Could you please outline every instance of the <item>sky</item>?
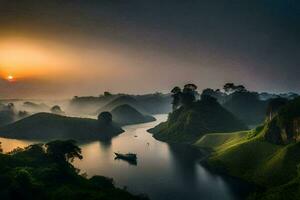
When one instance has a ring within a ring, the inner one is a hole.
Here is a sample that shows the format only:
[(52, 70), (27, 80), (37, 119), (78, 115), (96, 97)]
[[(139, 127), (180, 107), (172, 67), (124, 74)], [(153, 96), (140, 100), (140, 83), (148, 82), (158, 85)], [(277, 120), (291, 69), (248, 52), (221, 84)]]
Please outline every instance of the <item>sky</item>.
[(76, 95), (99, 95), (105, 91), (140, 94), (159, 91), (167, 92), (174, 86), (192, 82), (199, 86), (199, 90), (206, 88), (220, 88), (226, 81), (244, 85), (251, 90), (277, 92), (300, 92), (300, 2), (296, 0), (174, 0), (60, 0), (0, 0), (0, 98), (64, 98)]

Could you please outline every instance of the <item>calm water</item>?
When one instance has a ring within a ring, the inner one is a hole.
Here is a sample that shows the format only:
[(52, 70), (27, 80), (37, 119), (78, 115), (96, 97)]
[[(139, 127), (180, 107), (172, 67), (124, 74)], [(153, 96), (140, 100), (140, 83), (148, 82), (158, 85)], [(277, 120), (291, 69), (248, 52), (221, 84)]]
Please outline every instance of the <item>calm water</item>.
[[(128, 126), (124, 127), (125, 132), (108, 143), (103, 143), (97, 141), (80, 145), (83, 152), (84, 159), (80, 161), (75, 161), (74, 165), (90, 176), (95, 175), (102, 175), (114, 178), (117, 186), (122, 187), (126, 186), (128, 190), (134, 193), (144, 193), (154, 200), (180, 200), (185, 199), (196, 200), (242, 199), (245, 192), (245, 185), (239, 181), (226, 178), (212, 173), (200, 165), (198, 159), (202, 159), (200, 153), (194, 149), (183, 146), (171, 146), (165, 143), (155, 140), (146, 130), (154, 126), (160, 122), (166, 120), (167, 115), (158, 115), (154, 116), (159, 120), (155, 122)], [(124, 153), (131, 152), (136, 153), (138, 157), (138, 161), (137, 165), (132, 165), (122, 160), (114, 160), (114, 152), (120, 152)], [(22, 147), (32, 143), (34, 141), (14, 140), (0, 138), (4, 150), (8, 151), (18, 146)]]

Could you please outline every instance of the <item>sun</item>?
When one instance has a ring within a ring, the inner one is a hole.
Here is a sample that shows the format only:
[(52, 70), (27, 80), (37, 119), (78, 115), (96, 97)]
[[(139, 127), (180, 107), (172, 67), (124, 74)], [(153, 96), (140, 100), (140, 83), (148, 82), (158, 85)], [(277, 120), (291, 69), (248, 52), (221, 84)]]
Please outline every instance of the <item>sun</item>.
[(10, 75), (8, 75), (7, 78), (7, 80), (11, 82), (15, 80), (14, 76)]

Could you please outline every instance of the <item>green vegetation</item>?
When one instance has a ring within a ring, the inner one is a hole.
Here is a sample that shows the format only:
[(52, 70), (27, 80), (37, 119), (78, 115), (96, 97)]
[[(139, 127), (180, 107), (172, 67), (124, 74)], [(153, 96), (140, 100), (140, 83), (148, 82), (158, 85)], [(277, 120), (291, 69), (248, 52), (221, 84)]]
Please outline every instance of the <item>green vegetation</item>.
[[(266, 121), (265, 124), (253, 130), (228, 134), (207, 134), (194, 144), (201, 148), (207, 148), (213, 151), (207, 162), (209, 166), (213, 168), (256, 184), (265, 189), (265, 191), (256, 193), (250, 197), (254, 199), (299, 199), (300, 189), (300, 173), (299, 169), (300, 163), (300, 145), (298, 137), (299, 124), (292, 123), (300, 117), (300, 98), (291, 101), (285, 106), (278, 110), (278, 114), (271, 119)], [(287, 134), (284, 138), (291, 138), (278, 145), (276, 140), (269, 140), (275, 136)], [(273, 129), (274, 123), (279, 129)], [(289, 129), (292, 124), (294, 129)]]
[(247, 134), (252, 131), (239, 131), (241, 132), (225, 133), (217, 133), (207, 134), (202, 137), (194, 144), (197, 146), (203, 148), (211, 149), (216, 151), (217, 150), (223, 148), (223, 145), (229, 145), (236, 144), (242, 141), (247, 139)]
[(4, 137), (20, 139), (40, 139), (44, 140), (49, 139), (65, 139), (88, 140), (94, 139), (101, 140), (108, 140), (124, 131), (119, 126), (110, 121), (104, 121), (99, 118), (98, 120), (81, 118), (69, 117), (57, 115), (49, 113), (38, 113), (13, 123), (0, 128), (0, 136)]
[[(284, 192), (286, 196), (287, 187), (283, 187), (284, 185), (294, 183), (293, 185), (295, 186), (300, 183), (299, 181), (298, 166), (300, 162), (300, 143), (292, 143), (286, 146), (273, 144), (264, 139), (264, 134), (266, 130), (266, 126), (264, 126), (262, 131), (261, 129), (243, 132), (239, 132), (230, 134), (209, 134), (197, 141), (196, 145), (201, 148), (208, 148), (214, 151), (208, 161), (208, 165), (213, 168), (234, 176), (239, 177), (245, 180), (256, 184), (266, 189), (267, 192), (255, 194), (254, 199), (272, 199), (270, 195), (274, 192), (270, 191), (282, 190), (278, 193)], [(282, 195), (278, 195), (276, 199), (298, 199), (296, 198), (282, 198)], [(294, 187), (293, 192), (299, 191), (300, 187)]]
[(112, 116), (115, 122), (121, 125), (126, 125), (133, 124), (144, 123), (148, 122), (155, 121), (155, 118), (151, 116), (147, 115), (144, 115), (131, 106), (126, 104), (122, 105), (121, 105), (115, 108), (111, 111)]
[(81, 153), (81, 149), (75, 145), (74, 141), (68, 140), (70, 141), (53, 141), (46, 144), (37, 144), (31, 145), (23, 149), (19, 148), (7, 154), (0, 153), (0, 193), (1, 199), (41, 200), (39, 199), (50, 200), (62, 199), (67, 200), (79, 200), (83, 199), (90, 200), (102, 199), (109, 200), (117, 200), (121, 199), (126, 200), (133, 200), (148, 199), (145, 197), (139, 196), (135, 196), (122, 189), (119, 189), (114, 186), (112, 179), (101, 176), (95, 176), (89, 179), (82, 175), (79, 175), (79, 170), (74, 167), (71, 163), (74, 159), (82, 159)]
[(206, 96), (201, 99), (201, 100), (189, 103), (187, 106), (182, 106), (174, 111), (170, 114), (167, 121), (149, 130), (149, 132), (154, 133), (154, 137), (160, 140), (169, 142), (188, 143), (193, 143), (199, 139), (203, 135), (208, 133), (227, 132), (242, 130), (246, 130), (248, 128), (241, 122), (235, 118), (235, 116), (225, 109), (212, 97)]

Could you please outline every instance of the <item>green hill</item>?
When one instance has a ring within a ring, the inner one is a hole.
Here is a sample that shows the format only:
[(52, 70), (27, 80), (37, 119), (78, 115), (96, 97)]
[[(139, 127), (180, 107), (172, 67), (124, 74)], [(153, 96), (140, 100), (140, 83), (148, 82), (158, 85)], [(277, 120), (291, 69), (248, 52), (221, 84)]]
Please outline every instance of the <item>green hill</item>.
[[(208, 165), (213, 168), (254, 183), (264, 188), (266, 191), (257, 193), (252, 196), (253, 199), (299, 199), (300, 189), (300, 176), (299, 172), (300, 158), (300, 145), (298, 135), (299, 126), (294, 122), (300, 118), (300, 98), (291, 101), (279, 110), (278, 114), (271, 121), (266, 121), (264, 125), (250, 131), (232, 133), (230, 134), (207, 134), (194, 144), (201, 148), (210, 148), (213, 152), (208, 161)], [(275, 141), (269, 139), (272, 134), (283, 136), (283, 138), (287, 138), (284, 143), (279, 144)], [(273, 123), (278, 127), (274, 132)], [(292, 130), (290, 125), (293, 125)]]
[(232, 114), (221, 106), (214, 98), (203, 98), (202, 100), (194, 102), (189, 106), (182, 106), (169, 115), (168, 120), (149, 130), (149, 132), (154, 133), (154, 137), (160, 140), (169, 142), (188, 143), (194, 143), (198, 139), (205, 134), (209, 133), (224, 132), (229, 132), (241, 130), (245, 130), (248, 128)]
[(126, 104), (125, 104), (117, 107), (112, 110), (111, 113), (115, 122), (121, 125), (127, 125), (131, 124), (144, 123), (148, 122), (155, 121), (155, 118), (151, 116), (147, 115), (144, 115), (131, 106)]
[(65, 139), (88, 140), (93, 139), (106, 140), (111, 138), (123, 132), (121, 128), (116, 125), (112, 123), (100, 123), (100, 120), (70, 117), (62, 116), (49, 113), (38, 113), (31, 116), (25, 118), (13, 123), (0, 128), (0, 136), (4, 137), (20, 139)]

